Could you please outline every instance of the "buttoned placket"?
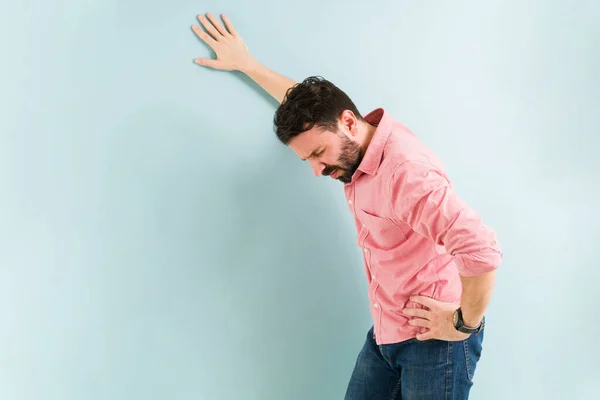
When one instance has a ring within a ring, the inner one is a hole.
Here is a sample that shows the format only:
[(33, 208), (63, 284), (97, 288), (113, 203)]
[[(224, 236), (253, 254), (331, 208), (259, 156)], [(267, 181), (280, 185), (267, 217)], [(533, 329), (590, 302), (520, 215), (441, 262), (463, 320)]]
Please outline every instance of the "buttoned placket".
[[(365, 233), (362, 235), (360, 243), (363, 250), (365, 263), (371, 276), (371, 284), (369, 288), (373, 302), (371, 307), (376, 308), (379, 320), (381, 319), (381, 305), (377, 302), (376, 295), (377, 284), (376, 279), (376, 275), (373, 271), (370, 261), (371, 250), (366, 246), (366, 240), (369, 235), (368, 227), (358, 218), (356, 211), (355, 198), (355, 183), (346, 186), (346, 195), (349, 206), (354, 218), (360, 222)], [(374, 340), (376, 337), (376, 333), (374, 328), (373, 336)]]

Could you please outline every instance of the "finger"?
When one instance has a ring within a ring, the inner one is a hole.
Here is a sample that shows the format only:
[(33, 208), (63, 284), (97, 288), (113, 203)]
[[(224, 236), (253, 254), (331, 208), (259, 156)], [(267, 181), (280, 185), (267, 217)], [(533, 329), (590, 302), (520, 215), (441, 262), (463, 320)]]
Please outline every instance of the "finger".
[(221, 15), (227, 29), (232, 36), (238, 36), (237, 32), (228, 17), (224, 14)]
[(195, 58), (194, 62), (199, 65), (216, 69), (221, 69), (222, 66), (220, 61), (218, 60), (211, 59), (207, 58)]
[(422, 305), (427, 307), (431, 309), (431, 308), (435, 307), (436, 303), (437, 302), (433, 299), (428, 297), (422, 296), (414, 296), (410, 297), (410, 300), (414, 302)]
[(416, 335), (416, 339), (421, 341), (430, 340), (435, 338), (435, 335), (431, 332), (433, 331), (428, 331), (428, 332)]
[(198, 15), (198, 19), (204, 27), (209, 34), (217, 41), (224, 36), (219, 32), (218, 32), (210, 21), (203, 15)]
[(223, 25), (213, 14), (209, 13), (208, 12), (207, 16), (209, 20), (216, 29), (221, 35), (226, 37), (231, 36), (227, 30)]
[(207, 44), (214, 50), (214, 46), (217, 42), (209, 35), (198, 26), (196, 25), (192, 25), (192, 29), (197, 36)]
[(408, 321), (408, 324), (413, 326), (426, 327), (426, 328), (430, 327), (431, 323), (429, 320), (420, 318), (413, 318)]
[(422, 317), (420, 318), (430, 319), (430, 316), (431, 312), (427, 310), (416, 308), (404, 308), (402, 312), (407, 315), (411, 316)]

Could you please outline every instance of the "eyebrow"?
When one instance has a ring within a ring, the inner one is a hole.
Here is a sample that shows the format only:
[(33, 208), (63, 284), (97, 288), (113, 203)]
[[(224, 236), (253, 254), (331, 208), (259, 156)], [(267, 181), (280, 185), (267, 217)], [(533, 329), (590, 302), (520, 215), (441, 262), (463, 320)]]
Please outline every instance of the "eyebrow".
[(310, 155), (305, 158), (300, 158), (304, 161), (308, 160), (307, 159), (312, 157), (315, 156), (316, 153), (320, 152), (322, 148), (318, 148), (314, 150), (310, 153)]

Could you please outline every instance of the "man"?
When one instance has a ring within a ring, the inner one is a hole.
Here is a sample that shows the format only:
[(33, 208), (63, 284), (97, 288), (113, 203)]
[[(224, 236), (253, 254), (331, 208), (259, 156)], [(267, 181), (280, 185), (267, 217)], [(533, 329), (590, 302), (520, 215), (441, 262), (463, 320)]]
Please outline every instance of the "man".
[(278, 138), (310, 165), (315, 175), (328, 176), (343, 183), (349, 209), (354, 217), (358, 233), (358, 243), (364, 250), (364, 264), (369, 287), (370, 309), (374, 323), (358, 356), (346, 393), (346, 400), (371, 399), (468, 399), (476, 365), (481, 355), (484, 326), (484, 313), (490, 300), (495, 279), (495, 271), (503, 257), (495, 233), (483, 224), (480, 217), (456, 195), (440, 161), (412, 132), (380, 108), (363, 117), (346, 94), (329, 81), (313, 76), (298, 84), (258, 63), (251, 55), (242, 39), (226, 16), (222, 15), (224, 25), (212, 14), (197, 16), (205, 31), (194, 24), (193, 31), (215, 51), (217, 59), (197, 58), (196, 64), (221, 70), (236, 70), (245, 73), (280, 103), (275, 115), (274, 124)]

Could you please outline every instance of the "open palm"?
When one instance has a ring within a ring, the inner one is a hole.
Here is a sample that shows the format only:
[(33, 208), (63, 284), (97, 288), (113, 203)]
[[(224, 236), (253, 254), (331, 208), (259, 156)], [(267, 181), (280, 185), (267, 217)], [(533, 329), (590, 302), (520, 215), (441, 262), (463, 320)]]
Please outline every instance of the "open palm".
[(216, 53), (216, 59), (206, 58), (197, 58), (193, 61), (199, 65), (221, 70), (230, 71), (235, 70), (242, 71), (248, 68), (255, 62), (243, 40), (236, 31), (233, 25), (223, 13), (221, 16), (224, 22), (225, 26), (213, 15), (209, 13), (206, 16), (202, 15), (198, 15), (198, 19), (206, 31), (202, 30), (198, 25), (192, 25), (192, 29), (200, 39), (204, 41)]

